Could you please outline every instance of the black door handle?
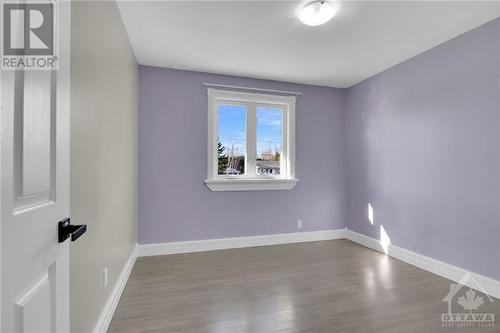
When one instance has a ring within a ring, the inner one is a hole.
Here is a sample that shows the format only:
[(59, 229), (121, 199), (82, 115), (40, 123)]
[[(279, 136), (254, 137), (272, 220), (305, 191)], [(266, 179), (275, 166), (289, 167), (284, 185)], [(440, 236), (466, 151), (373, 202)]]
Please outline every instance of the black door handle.
[(66, 218), (63, 220), (58, 222), (58, 239), (59, 243), (61, 243), (65, 241), (70, 235), (71, 237), (71, 241), (75, 241), (76, 240), (87, 231), (87, 225), (71, 225), (70, 222), (70, 218)]

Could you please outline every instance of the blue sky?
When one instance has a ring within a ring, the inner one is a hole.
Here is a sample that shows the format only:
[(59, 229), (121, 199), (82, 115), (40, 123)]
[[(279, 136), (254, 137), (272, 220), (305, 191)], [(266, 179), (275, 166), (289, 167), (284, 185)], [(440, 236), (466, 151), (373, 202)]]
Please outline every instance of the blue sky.
[[(235, 153), (239, 154), (243, 154), (245, 150), (245, 135), (246, 111), (244, 106), (226, 105), (220, 105), (218, 108), (218, 131), (219, 139), (225, 147), (232, 147), (234, 144)], [(281, 110), (267, 107), (257, 107), (257, 153), (259, 156), (262, 152), (270, 150), (274, 152), (281, 149)]]

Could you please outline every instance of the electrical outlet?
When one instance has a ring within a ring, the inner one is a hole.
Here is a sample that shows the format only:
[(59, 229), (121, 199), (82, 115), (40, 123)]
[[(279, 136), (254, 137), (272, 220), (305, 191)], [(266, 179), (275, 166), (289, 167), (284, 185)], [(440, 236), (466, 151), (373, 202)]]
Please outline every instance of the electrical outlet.
[(108, 267), (104, 268), (103, 273), (103, 288), (106, 288), (108, 284), (108, 268), (106, 268)]
[(300, 229), (301, 229), (303, 225), (303, 221), (300, 219), (298, 220), (297, 221), (297, 228)]

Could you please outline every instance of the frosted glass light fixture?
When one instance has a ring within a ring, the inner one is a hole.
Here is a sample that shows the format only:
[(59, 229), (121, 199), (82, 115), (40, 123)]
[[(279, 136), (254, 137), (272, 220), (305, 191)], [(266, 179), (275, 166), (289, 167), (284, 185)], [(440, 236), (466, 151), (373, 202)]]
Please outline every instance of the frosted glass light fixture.
[(317, 0), (307, 4), (299, 10), (298, 17), (301, 22), (309, 26), (316, 26), (321, 25), (327, 22), (333, 18), (337, 13), (339, 8), (338, 4), (323, 0)]

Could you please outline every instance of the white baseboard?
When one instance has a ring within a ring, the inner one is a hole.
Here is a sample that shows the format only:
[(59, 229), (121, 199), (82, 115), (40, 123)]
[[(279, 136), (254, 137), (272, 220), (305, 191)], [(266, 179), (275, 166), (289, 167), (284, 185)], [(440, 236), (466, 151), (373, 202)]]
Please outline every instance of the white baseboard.
[(128, 280), (134, 266), (137, 256), (137, 247), (134, 248), (120, 274), (111, 294), (108, 299), (96, 325), (94, 329), (93, 333), (106, 333), (113, 317), (115, 311)]
[[(422, 269), (453, 281), (459, 283), (463, 284), (471, 288), (478, 289), (478, 285), (486, 294), (500, 299), (500, 281), (475, 273), (466, 270), (443, 262), (393, 245), (388, 244), (388, 255), (395, 258)], [(362, 234), (346, 229), (345, 232), (345, 238), (364, 246), (379, 252), (384, 253), (384, 251), (380, 241)]]
[(274, 245), (326, 240), (339, 239), (345, 238), (345, 229), (335, 229), (333, 230), (316, 231), (254, 236), (203, 240), (176, 242), (138, 245), (138, 256), (149, 256), (197, 252), (226, 249)]

